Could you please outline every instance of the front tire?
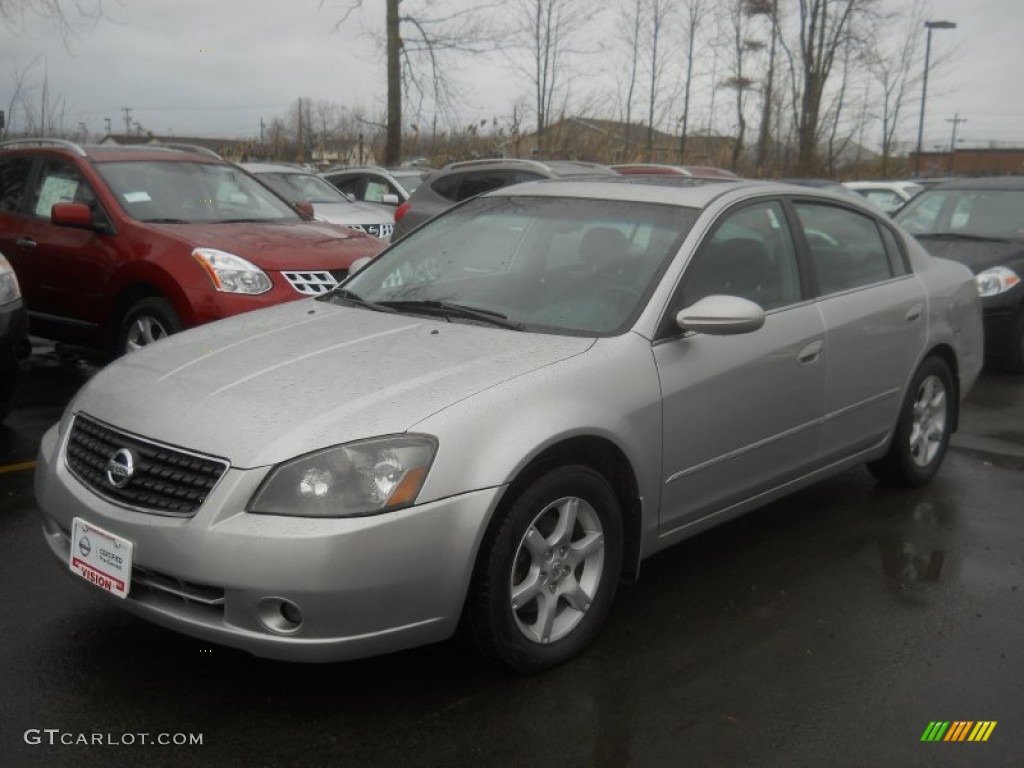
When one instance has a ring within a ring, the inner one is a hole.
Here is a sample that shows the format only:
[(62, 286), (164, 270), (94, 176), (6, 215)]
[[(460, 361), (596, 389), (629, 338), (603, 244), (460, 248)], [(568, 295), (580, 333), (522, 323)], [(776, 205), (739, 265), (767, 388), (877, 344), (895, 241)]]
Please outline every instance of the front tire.
[(955, 393), (952, 374), (948, 366), (940, 357), (929, 357), (921, 365), (915, 374), (907, 393), (888, 452), (881, 460), (869, 463), (869, 469), (881, 480), (890, 484), (911, 487), (917, 487), (927, 484), (937, 472), (943, 460), (951, 436), (955, 413)]
[(116, 353), (120, 355), (132, 352), (182, 330), (182, 324), (172, 305), (165, 298), (151, 297), (139, 301), (132, 305), (124, 317), (117, 340)]
[(593, 640), (608, 614), (616, 590), (622, 559), (622, 522), (619, 501), (609, 484), (597, 471), (583, 465), (557, 467), (533, 481), (490, 526), (475, 566), (467, 606), (468, 625), (475, 644), (484, 656), (522, 673), (538, 672), (561, 664), (578, 654)]
[(1024, 306), (1018, 312), (1011, 329), (1009, 336), (1009, 342), (1004, 356), (999, 362), (1002, 369), (1010, 373), (1024, 373)]

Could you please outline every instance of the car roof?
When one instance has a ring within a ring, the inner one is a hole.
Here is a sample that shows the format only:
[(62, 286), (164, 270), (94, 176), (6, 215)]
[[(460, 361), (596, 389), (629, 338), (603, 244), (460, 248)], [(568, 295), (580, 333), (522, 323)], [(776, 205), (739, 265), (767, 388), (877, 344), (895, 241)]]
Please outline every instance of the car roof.
[(60, 155), (73, 155), (95, 163), (131, 161), (197, 162), (225, 164), (224, 160), (212, 151), (202, 147), (182, 144), (176, 145), (115, 145), (77, 144), (69, 141), (41, 139), (16, 140), (0, 143), (0, 153), (5, 154), (27, 152), (37, 153), (42, 152)]
[(689, 177), (657, 174), (547, 179), (520, 183), (489, 192), (483, 196), (527, 196), (582, 197), (597, 199), (659, 203), (702, 209), (718, 198), (730, 193), (754, 192), (765, 195), (775, 194), (817, 198), (830, 201), (841, 200), (866, 212), (878, 215), (879, 211), (853, 192), (849, 196), (836, 194), (828, 189), (794, 185), (767, 180)]
[(927, 187), (926, 191), (932, 190), (955, 189), (998, 190), (1024, 190), (1024, 176), (1009, 176), (1007, 177), (988, 177), (953, 179), (933, 185)]
[(281, 163), (245, 162), (238, 165), (251, 173), (282, 173), (312, 175), (319, 175), (299, 167)]

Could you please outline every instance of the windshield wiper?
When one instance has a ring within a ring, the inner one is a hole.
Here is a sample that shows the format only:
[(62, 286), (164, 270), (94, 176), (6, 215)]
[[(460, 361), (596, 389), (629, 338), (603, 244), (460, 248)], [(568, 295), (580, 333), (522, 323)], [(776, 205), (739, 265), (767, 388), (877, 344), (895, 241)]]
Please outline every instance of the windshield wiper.
[(456, 317), (475, 320), (511, 330), (523, 330), (523, 324), (508, 320), (506, 315), (496, 311), (471, 307), (455, 303), (435, 300), (396, 300), (380, 302), (385, 307), (400, 311), (424, 312), (428, 314), (437, 314), (447, 318)]
[(350, 290), (343, 288), (337, 288), (320, 297), (316, 300), (325, 301), (329, 301), (332, 303), (346, 303), (380, 312), (393, 313), (397, 313), (398, 310), (389, 306), (369, 301), (359, 296)]
[(191, 223), (189, 221), (177, 218), (148, 218), (140, 220), (146, 223), (156, 223), (179, 224)]
[(1005, 243), (1010, 242), (1010, 238), (1004, 237), (987, 236), (967, 233), (953, 232), (942, 232), (938, 233), (920, 233), (913, 235), (917, 238), (954, 239), (983, 242), (996, 242)]

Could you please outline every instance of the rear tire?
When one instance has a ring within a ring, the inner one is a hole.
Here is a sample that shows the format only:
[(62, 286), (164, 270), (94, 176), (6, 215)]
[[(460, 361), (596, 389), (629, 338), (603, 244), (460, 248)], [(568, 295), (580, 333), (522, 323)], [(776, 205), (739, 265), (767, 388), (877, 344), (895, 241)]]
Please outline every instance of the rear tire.
[(887, 454), (882, 459), (868, 464), (869, 469), (878, 479), (890, 484), (911, 487), (926, 485), (937, 472), (944, 458), (952, 431), (956, 407), (952, 373), (946, 363), (939, 357), (929, 357), (919, 367), (908, 389)]
[(607, 616), (617, 587), (622, 559), (622, 521), (618, 499), (607, 481), (590, 467), (577, 465), (558, 467), (535, 479), (491, 525), (482, 543), (473, 574), (465, 617), (474, 643), (484, 656), (522, 673), (535, 673), (561, 664), (578, 654), (593, 640)]
[(158, 297), (149, 297), (141, 300), (132, 305), (124, 317), (118, 336), (115, 351), (119, 355), (138, 350), (172, 334), (182, 331), (182, 324), (172, 305), (166, 299)]

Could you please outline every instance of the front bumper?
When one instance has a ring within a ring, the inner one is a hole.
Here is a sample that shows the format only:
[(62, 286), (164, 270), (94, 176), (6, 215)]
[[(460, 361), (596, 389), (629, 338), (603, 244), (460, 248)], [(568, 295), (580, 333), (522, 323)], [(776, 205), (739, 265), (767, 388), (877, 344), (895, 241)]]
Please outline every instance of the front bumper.
[[(293, 661), (324, 662), (365, 657), (442, 640), (454, 634), (481, 538), (503, 488), (479, 490), (388, 514), (352, 519), (315, 519), (254, 515), (241, 511), (268, 470), (228, 470), (194, 517), (181, 519), (140, 512), (104, 500), (82, 485), (68, 470), (63, 457), (63, 440), (54, 426), (42, 439), (35, 483), (37, 500), (44, 514), (43, 533), (53, 554), (67, 567), (71, 523), (75, 516), (134, 542), (133, 583), (127, 599), (109, 597), (113, 603), (164, 626), (212, 642), (239, 648), (258, 656)], [(302, 611), (299, 625), (281, 619), (280, 604), (283, 599)]]

